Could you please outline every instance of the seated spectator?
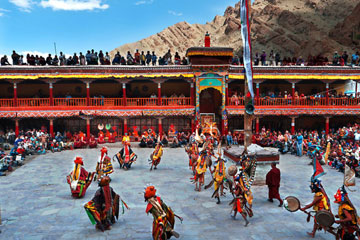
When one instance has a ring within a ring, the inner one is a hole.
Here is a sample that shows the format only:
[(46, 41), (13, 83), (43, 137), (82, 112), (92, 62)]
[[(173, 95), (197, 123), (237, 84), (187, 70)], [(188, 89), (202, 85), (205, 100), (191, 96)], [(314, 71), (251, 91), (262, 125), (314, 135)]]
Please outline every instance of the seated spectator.
[(7, 57), (5, 54), (1, 59), (1, 65), (3, 66), (7, 65), (11, 65), (8, 61)]

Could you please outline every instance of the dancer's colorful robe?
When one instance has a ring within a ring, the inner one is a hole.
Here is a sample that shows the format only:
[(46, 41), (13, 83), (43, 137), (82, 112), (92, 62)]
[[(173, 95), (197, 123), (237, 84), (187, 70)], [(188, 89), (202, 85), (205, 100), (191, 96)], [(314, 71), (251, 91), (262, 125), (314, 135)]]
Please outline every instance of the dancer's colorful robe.
[(152, 214), (154, 219), (153, 224), (153, 229), (152, 231), (153, 239), (159, 239), (163, 235), (165, 230), (167, 237), (168, 240), (172, 235), (170, 231), (174, 229), (175, 221), (175, 216), (173, 210), (164, 203), (160, 197), (154, 197), (148, 199), (148, 204), (146, 209), (146, 213), (150, 213)]

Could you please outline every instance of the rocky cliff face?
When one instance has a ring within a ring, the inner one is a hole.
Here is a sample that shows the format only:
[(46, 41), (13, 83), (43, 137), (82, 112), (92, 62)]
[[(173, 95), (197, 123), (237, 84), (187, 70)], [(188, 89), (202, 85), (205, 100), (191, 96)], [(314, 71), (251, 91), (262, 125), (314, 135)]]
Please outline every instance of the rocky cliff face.
[[(282, 56), (301, 56), (305, 58), (309, 55), (316, 55), (320, 54), (331, 57), (335, 50), (341, 52), (345, 50), (351, 52), (360, 47), (360, 3), (356, 0), (283, 0), (256, 0), (252, 8), (251, 16), (252, 22), (252, 34), (253, 52), (259, 52), (263, 50), (280, 52)], [(161, 32), (134, 43), (126, 44), (115, 49), (111, 52), (113, 56), (117, 50), (123, 55), (128, 51), (133, 52), (137, 49), (146, 51), (153, 50), (159, 55), (165, 54), (169, 48), (173, 53), (177, 51), (182, 57), (190, 46), (203, 46), (204, 34), (208, 31), (211, 35), (212, 46), (232, 47), (236, 50), (241, 48), (242, 44), (239, 28), (240, 24), (240, 7), (239, 3), (232, 7), (228, 7), (223, 16), (216, 16), (212, 21), (205, 24), (190, 24), (186, 22), (181, 22), (169, 27)]]

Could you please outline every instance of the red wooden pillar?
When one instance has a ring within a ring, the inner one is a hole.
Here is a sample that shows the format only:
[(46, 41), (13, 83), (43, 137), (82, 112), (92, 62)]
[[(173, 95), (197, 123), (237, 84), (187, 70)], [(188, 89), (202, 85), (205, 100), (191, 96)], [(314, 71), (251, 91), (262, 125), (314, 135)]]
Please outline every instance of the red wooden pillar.
[(293, 105), (297, 104), (295, 102), (295, 83), (292, 83), (292, 93)]
[(49, 84), (49, 92), (50, 106), (53, 106), (54, 105), (53, 96), (53, 84), (51, 81)]
[(292, 119), (291, 126), (291, 134), (294, 135), (295, 133), (295, 117), (290, 118)]
[(195, 126), (196, 128), (195, 123), (195, 119), (194, 121), (195, 116), (191, 121), (191, 129), (192, 133), (195, 133)]
[(326, 83), (326, 105), (329, 105), (329, 83)]
[(19, 119), (15, 119), (15, 134), (17, 138), (19, 135)]
[(17, 84), (15, 81), (13, 84), (14, 92), (13, 97), (14, 105), (16, 108), (17, 104)]
[(331, 118), (327, 117), (326, 118), (325, 131), (326, 135), (330, 134), (329, 133), (329, 119)]
[(258, 106), (260, 103), (260, 99), (259, 88), (259, 84), (261, 83), (256, 83), (256, 96)]
[(257, 117), (256, 120), (256, 134), (259, 134), (259, 117)]
[(229, 99), (229, 94), (228, 83), (226, 83), (225, 87), (226, 85), (226, 93), (225, 91), (226, 97), (226, 105), (229, 105), (229, 101), (228, 97)]
[(128, 133), (127, 119), (128, 118), (124, 118), (124, 134), (127, 133)]
[(190, 105), (193, 106), (194, 106), (194, 83), (190, 83)]
[(87, 118), (86, 121), (86, 134), (88, 139), (89, 139), (91, 134), (90, 131), (90, 119)]
[(90, 82), (86, 82), (86, 94), (87, 94), (86, 98), (87, 106), (90, 106)]
[(127, 98), (126, 93), (126, 83), (122, 83), (122, 87), (123, 97), (123, 105), (126, 106), (127, 105), (126, 102), (126, 96)]
[(162, 122), (162, 118), (158, 118), (158, 128), (160, 139), (162, 138), (163, 132)]
[(162, 105), (161, 94), (161, 83), (158, 83), (158, 105), (161, 106)]
[(53, 125), (53, 119), (49, 119), (49, 124), (50, 126), (49, 127), (50, 135), (53, 139), (55, 137)]

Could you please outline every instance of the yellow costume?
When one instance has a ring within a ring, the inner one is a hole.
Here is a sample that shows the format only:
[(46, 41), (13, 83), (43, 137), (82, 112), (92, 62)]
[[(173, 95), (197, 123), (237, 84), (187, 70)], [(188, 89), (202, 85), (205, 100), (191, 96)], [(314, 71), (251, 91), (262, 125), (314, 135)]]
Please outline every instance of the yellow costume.
[(314, 197), (314, 198), (321, 197), (321, 199), (318, 203), (313, 206), (313, 210), (317, 212), (317, 211), (322, 210), (329, 210), (329, 208), (326, 197), (322, 192), (317, 192)]
[(355, 225), (357, 224), (357, 217), (355, 213), (355, 209), (348, 204), (346, 203), (344, 203), (340, 205), (338, 211), (338, 215), (341, 220), (346, 219), (346, 215), (345, 215), (343, 210), (345, 209), (346, 210), (351, 214), (352, 219), (351, 223)]
[(199, 156), (199, 157), (197, 161), (196, 171), (198, 175), (205, 173), (207, 168), (206, 163), (205, 157), (206, 156), (203, 155)]
[(161, 145), (157, 145), (155, 149), (152, 158), (153, 156), (153, 161), (156, 161), (162, 157), (163, 153), (163, 147)]
[(214, 184), (215, 192), (223, 182), (225, 176), (226, 170), (226, 169), (225, 165), (223, 161), (220, 161), (217, 165), (215, 170), (214, 179)]
[(326, 150), (324, 160), (325, 160), (325, 164), (327, 165), (328, 159), (330, 153), (330, 149), (331, 145), (329, 141), (326, 148)]
[(123, 143), (126, 142), (130, 142), (130, 137), (125, 135), (125, 137), (124, 135), (122, 141)]

